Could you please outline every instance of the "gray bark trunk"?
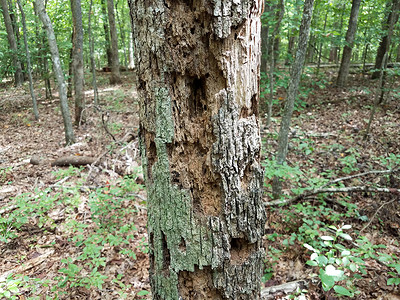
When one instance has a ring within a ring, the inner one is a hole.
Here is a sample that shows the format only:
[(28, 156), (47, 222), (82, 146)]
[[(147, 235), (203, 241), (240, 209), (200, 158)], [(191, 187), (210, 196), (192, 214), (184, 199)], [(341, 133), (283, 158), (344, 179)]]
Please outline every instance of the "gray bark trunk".
[(88, 16), (88, 29), (90, 48), (90, 62), (92, 74), (92, 84), (93, 88), (94, 98), (93, 100), (95, 105), (98, 105), (98, 93), (96, 75), (96, 68), (94, 56), (94, 44), (93, 35), (91, 29), (91, 17), (93, 5), (93, 0), (90, 0), (90, 6)]
[(82, 23), (81, 0), (71, 0), (71, 7), (74, 30), (73, 53), (73, 70), (75, 106), (75, 125), (79, 126), (80, 124), (85, 122), (85, 115), (84, 111), (85, 107), (84, 86), (84, 74), (83, 51), (83, 27)]
[(15, 85), (18, 86), (22, 85), (23, 81), (23, 76), (21, 63), (18, 57), (18, 48), (17, 43), (15, 38), (15, 34), (12, 23), (11, 18), (9, 13), (7, 0), (1, 0), (1, 6), (8, 39), (10, 49), (12, 53), (13, 64), (15, 69), (14, 77)]
[(348, 28), (346, 35), (346, 45), (344, 46), (341, 63), (337, 79), (337, 86), (342, 87), (345, 85), (349, 72), (350, 61), (352, 54), (352, 49), (354, 45), (354, 41), (357, 29), (357, 23), (361, 1), (362, 0), (353, 0), (352, 5)]
[(129, 0), (134, 35), (137, 76), (139, 80), (138, 91), (140, 95), (140, 129), (142, 158), (148, 196), (148, 224), (150, 255), (150, 277), (153, 299), (259, 299), (263, 257), (262, 241), (265, 221), (265, 214), (261, 198), (263, 172), (260, 165), (260, 153), (261, 147), (258, 118), (260, 41), (262, 1), (249, 0), (235, 1), (187, 1), (155, 0), (150, 3), (146, 0)]
[(36, 97), (34, 92), (33, 85), (31, 66), (31, 62), (30, 53), (28, 45), (27, 34), (26, 23), (25, 14), (20, 0), (17, 0), (17, 2), (21, 15), (24, 37), (24, 43), (26, 55), (27, 63), (27, 71), (28, 75), (30, 92), (32, 100), (33, 111), (35, 119), (36, 120), (40, 119), (39, 118), (39, 114), (38, 110)]
[(114, 10), (114, 1), (112, 0), (107, 0), (107, 5), (109, 24), (110, 28), (111, 48), (111, 73), (110, 84), (117, 84), (121, 82), (119, 66), (118, 43), (117, 29), (116, 26)]
[(47, 35), (48, 40), (53, 63), (53, 67), (56, 79), (58, 83), (61, 110), (64, 124), (65, 138), (67, 145), (74, 143), (75, 141), (68, 103), (67, 94), (64, 76), (62, 69), (58, 48), (51, 21), (45, 10), (43, 0), (36, 0), (37, 11), (39, 16), (42, 22)]
[[(311, 21), (312, 17), (314, 0), (306, 0), (304, 4), (302, 21), (301, 24), (297, 50), (295, 60), (292, 66), (290, 77), (290, 81), (288, 89), (287, 97), (281, 123), (278, 140), (278, 150), (276, 160), (278, 166), (283, 165), (286, 159), (288, 144), (288, 135), (292, 116), (294, 108), (294, 103), (297, 97), (299, 83), (305, 59), (310, 30)], [(280, 197), (282, 188), (281, 178), (275, 177), (273, 181), (273, 194), (275, 198)]]

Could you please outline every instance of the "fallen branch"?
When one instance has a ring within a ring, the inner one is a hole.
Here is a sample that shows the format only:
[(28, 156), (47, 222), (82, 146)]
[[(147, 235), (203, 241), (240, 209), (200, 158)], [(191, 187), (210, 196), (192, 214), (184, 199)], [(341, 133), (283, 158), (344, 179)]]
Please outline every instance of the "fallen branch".
[(386, 170), (375, 170), (357, 174), (344, 177), (338, 178), (327, 183), (322, 186), (321, 188), (323, 188), (327, 186), (329, 186), (338, 182), (339, 182), (351, 179), (368, 175), (373, 174), (389, 174), (394, 173), (399, 171), (398, 167), (394, 169)]
[(51, 250), (41, 255), (26, 262), (19, 266), (0, 275), (0, 282), (5, 280), (9, 275), (14, 274), (20, 274), (34, 267), (39, 265), (44, 261), (51, 255), (55, 252), (52, 248)]
[(400, 195), (400, 189), (390, 188), (371, 187), (367, 186), (352, 186), (354, 187), (331, 188), (321, 188), (309, 191), (290, 199), (284, 200), (277, 200), (269, 202), (264, 203), (265, 206), (269, 206), (286, 205), (308, 197), (314, 195), (324, 193), (337, 193), (344, 192), (342, 193), (359, 192), (369, 192), (386, 193), (390, 193)]
[(393, 203), (395, 201), (399, 199), (393, 199), (389, 201), (382, 204), (376, 211), (372, 217), (371, 217), (369, 222), (360, 230), (360, 234), (370, 225), (376, 216), (379, 211), (386, 205)]

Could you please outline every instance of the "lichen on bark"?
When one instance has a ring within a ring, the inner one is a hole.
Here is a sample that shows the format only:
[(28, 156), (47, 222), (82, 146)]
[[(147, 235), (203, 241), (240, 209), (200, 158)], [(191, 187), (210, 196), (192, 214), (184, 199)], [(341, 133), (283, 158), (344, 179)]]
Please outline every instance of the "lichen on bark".
[(261, 1), (173, 0), (159, 1), (129, 0), (133, 25), (140, 97), (140, 130), (143, 166), (145, 173), (148, 196), (148, 224), (150, 255), (150, 276), (154, 299), (258, 299), (259, 295), (263, 250), (261, 245), (265, 220), (265, 213), (261, 202), (262, 170), (260, 166), (260, 142), (258, 118), (258, 96), (260, 48), (260, 28)]

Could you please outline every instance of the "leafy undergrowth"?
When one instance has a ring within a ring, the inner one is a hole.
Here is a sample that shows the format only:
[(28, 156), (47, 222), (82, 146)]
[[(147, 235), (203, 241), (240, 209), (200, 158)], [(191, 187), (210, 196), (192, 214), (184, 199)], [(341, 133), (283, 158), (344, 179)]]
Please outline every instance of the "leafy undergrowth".
[[(74, 130), (78, 143), (64, 148), (64, 137), (57, 93), (54, 100), (45, 100), (42, 89), (37, 89), (41, 119), (37, 122), (33, 121), (27, 87), (16, 89), (8, 86), (1, 92), (0, 161), (0, 258), (0, 299), (146, 299), (149, 295), (146, 220), (146, 195), (143, 188), (137, 137), (137, 105), (132, 74), (126, 72), (123, 85), (111, 87), (105, 85), (107, 74), (100, 76), (100, 105), (96, 107), (92, 104), (92, 92), (87, 92), (87, 122)], [(49, 165), (54, 159), (71, 155), (92, 157), (97, 160), (93, 166), (73, 167), (58, 167)], [(42, 163), (36, 166), (30, 163), (31, 157), (37, 157)]]
[[(268, 220), (266, 228), (265, 245), (267, 252), (263, 282), (265, 287), (278, 285), (289, 281), (304, 280), (310, 282), (307, 290), (298, 291), (295, 297), (306, 299), (335, 299), (341, 297), (352, 297), (356, 299), (399, 299), (400, 267), (399, 227), (400, 150), (399, 121), (400, 115), (399, 96), (392, 92), (391, 96), (376, 116), (369, 138), (365, 140), (364, 136), (374, 95), (373, 87), (377, 83), (359, 75), (353, 77), (349, 88), (344, 90), (328, 87), (314, 89), (305, 100), (300, 99), (297, 107), (304, 109), (296, 112), (292, 123), (287, 164), (278, 169), (273, 162), (280, 119), (274, 119), (270, 128), (264, 130), (264, 142), (266, 175), (265, 180), (265, 202), (271, 202), (271, 187), (273, 176), (281, 176), (284, 186), (282, 200), (290, 202), (286, 204), (267, 206)], [(324, 193), (312, 193), (322, 188), (329, 190)], [(346, 191), (352, 187), (356, 187), (358, 191)]]
[[(106, 85), (107, 78), (104, 73), (100, 79), (100, 106), (96, 108), (91, 103), (93, 94), (87, 92), (87, 123), (76, 129), (77, 143), (68, 147), (63, 146), (64, 138), (58, 100), (44, 100), (43, 89), (37, 89), (40, 101), (41, 121), (33, 122), (27, 86), (17, 90), (5, 84), (0, 96), (0, 255), (0, 298), (23, 299), (147, 299), (149, 290), (146, 221), (146, 195), (143, 188), (136, 134), (138, 123), (136, 95), (132, 75), (126, 72), (123, 85), (112, 87)], [(263, 286), (268, 287), (295, 280), (304, 279), (310, 282), (307, 291), (298, 291), (307, 299), (334, 299), (340, 295), (348, 295), (360, 299), (396, 299), (398, 293), (400, 252), (398, 243), (400, 216), (397, 190), (400, 186), (399, 173), (384, 174), (372, 173), (332, 183), (334, 179), (377, 170), (390, 170), (400, 165), (399, 117), (400, 111), (398, 97), (391, 100), (377, 113), (370, 138), (364, 142), (363, 135), (374, 95), (372, 86), (377, 83), (360, 76), (352, 78), (349, 89), (339, 90), (329, 86), (329, 76), (319, 81), (310, 76), (313, 83), (303, 88), (292, 125), (288, 163), (281, 168), (274, 168), (273, 160), (280, 118), (273, 119), (270, 129), (263, 128), (265, 179), (265, 202), (271, 202), (270, 187), (274, 174), (284, 177), (284, 199), (291, 199), (304, 194), (288, 204), (267, 206), (268, 217), (265, 240), (266, 256)], [(50, 162), (56, 158), (69, 155), (78, 155), (96, 158), (96, 164), (80, 168), (51, 166)], [(377, 193), (372, 191), (310, 194), (309, 191), (325, 186), (327, 188), (344, 188), (354, 186), (366, 186), (371, 189), (389, 187), (392, 193)], [(39, 165), (29, 164), (33, 155), (45, 161)]]

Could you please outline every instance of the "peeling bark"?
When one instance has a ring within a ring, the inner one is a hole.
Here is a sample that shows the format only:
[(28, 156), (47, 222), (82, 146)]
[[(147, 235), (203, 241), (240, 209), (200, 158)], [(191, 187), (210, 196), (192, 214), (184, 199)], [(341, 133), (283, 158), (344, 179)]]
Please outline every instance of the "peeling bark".
[(209, 0), (176, 1), (168, 0), (163, 1), (129, 0), (134, 35), (136, 67), (139, 83), (138, 90), (140, 94), (140, 127), (142, 158), (148, 192), (148, 224), (150, 251), (150, 270), (153, 299), (259, 299), (263, 255), (262, 241), (265, 219), (265, 214), (260, 196), (262, 187), (262, 170), (259, 162), (261, 145), (258, 118), (260, 42), (262, 0), (223, 1)]

